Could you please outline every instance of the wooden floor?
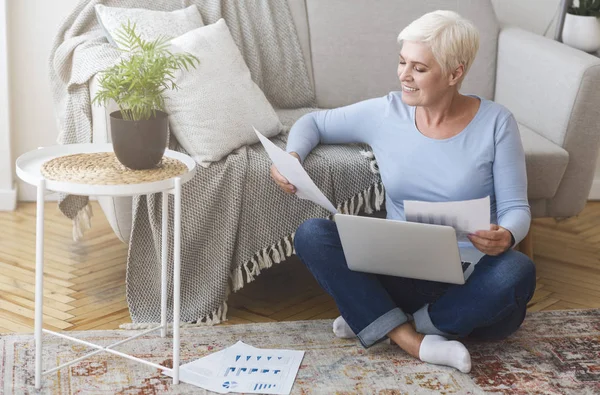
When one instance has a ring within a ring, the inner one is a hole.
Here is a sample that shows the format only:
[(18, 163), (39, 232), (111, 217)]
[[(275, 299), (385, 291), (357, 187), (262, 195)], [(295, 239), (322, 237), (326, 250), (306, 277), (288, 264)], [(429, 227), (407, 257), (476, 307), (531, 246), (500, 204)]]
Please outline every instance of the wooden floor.
[[(98, 206), (94, 203), (93, 225), (81, 242), (74, 242), (71, 237), (71, 222), (60, 214), (55, 203), (47, 203), (46, 208), (45, 274), (44, 320), (46, 329), (61, 330), (109, 329), (130, 321), (125, 296), (125, 268), (127, 247), (116, 238)], [(531, 311), (561, 309), (600, 308), (600, 202), (590, 202), (579, 216), (558, 223), (551, 219), (535, 220), (533, 227), (534, 253), (538, 276), (538, 287), (529, 307)], [(322, 291), (307, 271), (295, 258), (263, 272), (255, 281), (229, 298), (229, 324), (275, 321), (333, 318), (339, 315), (332, 299)], [(0, 212), (0, 319), (0, 332), (31, 332), (33, 328), (34, 309), (35, 249), (35, 203), (19, 204), (15, 212)]]

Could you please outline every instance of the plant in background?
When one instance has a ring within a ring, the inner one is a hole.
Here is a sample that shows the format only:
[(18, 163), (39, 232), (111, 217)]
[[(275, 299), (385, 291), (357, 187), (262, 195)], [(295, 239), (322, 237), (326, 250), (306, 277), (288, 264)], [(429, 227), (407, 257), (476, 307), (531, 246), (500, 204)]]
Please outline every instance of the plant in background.
[(577, 6), (571, 5), (568, 9), (568, 13), (575, 15), (584, 16), (591, 16), (600, 17), (600, 0), (579, 0)]
[(175, 82), (175, 72), (182, 69), (187, 70), (191, 67), (195, 68), (199, 62), (198, 58), (188, 53), (171, 53), (168, 49), (169, 38), (161, 37), (153, 41), (144, 41), (135, 31), (136, 25), (128, 22), (127, 26), (123, 24), (115, 40), (123, 49), (125, 56), (115, 65), (101, 72), (99, 83), (100, 88), (92, 101), (106, 106), (110, 100), (114, 100), (118, 106), (124, 120), (138, 121), (151, 119), (156, 116), (156, 110), (164, 111), (164, 99), (162, 94), (168, 89), (177, 89), (178, 87)]

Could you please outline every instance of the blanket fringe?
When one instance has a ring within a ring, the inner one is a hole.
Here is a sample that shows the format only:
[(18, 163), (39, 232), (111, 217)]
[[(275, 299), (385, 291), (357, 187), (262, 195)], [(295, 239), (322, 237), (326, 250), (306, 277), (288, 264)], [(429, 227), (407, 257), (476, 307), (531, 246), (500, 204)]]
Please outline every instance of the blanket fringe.
[[(198, 320), (194, 323), (180, 322), (180, 328), (187, 328), (205, 326), (210, 326), (218, 324), (228, 320), (226, 319), (228, 308), (226, 300), (216, 309), (210, 314), (208, 316)], [(128, 323), (119, 325), (119, 329), (130, 330), (135, 330), (148, 329), (160, 326), (160, 323), (153, 322), (155, 323)], [(167, 324), (168, 328), (172, 329), (172, 322)]]
[(363, 195), (361, 192), (358, 196), (358, 203), (356, 208), (356, 212), (354, 213), (358, 214), (360, 211), (364, 203)]
[(265, 268), (269, 268), (272, 267), (273, 262), (269, 254), (269, 249), (270, 251), (271, 247), (267, 248), (265, 248), (262, 250), (263, 254), (263, 260), (265, 264)]
[(256, 276), (260, 275), (261, 271), (261, 269), (258, 263), (254, 257), (251, 260), (251, 261), (253, 265), (252, 273), (255, 277)]
[(283, 248), (283, 243), (282, 245), (283, 240), (283, 239), (279, 241), (277, 245), (279, 254), (281, 258), (280, 262), (281, 261), (284, 261), (287, 256)]
[[(253, 281), (254, 281), (254, 277), (249, 267), (250, 266), (246, 264), (244, 267), (246, 274), (246, 281), (249, 283)], [(256, 267), (253, 267), (253, 271), (255, 268)]]
[[(295, 231), (292, 234), (285, 236), (277, 242), (261, 250), (247, 262), (232, 271), (231, 276), (232, 291), (236, 292), (245, 286), (245, 284), (254, 281), (261, 272), (262, 269), (268, 269), (275, 263), (280, 263), (296, 253), (294, 245)], [(385, 199), (385, 191), (381, 181), (369, 187), (353, 196), (349, 199), (339, 204), (337, 208), (340, 213), (355, 215), (359, 214), (364, 206), (364, 211), (368, 214), (381, 210)], [(243, 272), (245, 272), (245, 279), (243, 273)]]
[(293, 238), (293, 233), (292, 236), (288, 236), (284, 238), (285, 242), (286, 249), (285, 252), (286, 257), (288, 257), (292, 255), (293, 251), (292, 243), (290, 242), (290, 238), (294, 239)]
[(372, 151), (361, 150), (363, 151), (360, 151), (360, 154), (369, 159), (369, 164), (371, 171), (375, 174), (379, 174), (378, 164), (374, 154)]
[(296, 254), (295, 246), (293, 242), (295, 237), (295, 232), (294, 232), (290, 235), (290, 239), (292, 246), (292, 254)]
[(74, 242), (81, 240), (85, 231), (91, 228), (91, 219), (93, 215), (92, 205), (88, 202), (88, 204), (82, 209), (81, 209), (73, 219), (73, 229), (72, 233)]
[[(295, 231), (272, 245), (262, 249), (241, 266), (234, 269), (231, 274), (231, 285), (233, 292), (237, 292), (247, 283), (253, 282), (263, 269), (269, 268), (275, 263), (281, 263), (296, 252), (294, 245)], [(381, 210), (385, 199), (385, 189), (380, 181), (338, 205), (338, 211), (348, 214), (357, 215), (364, 206), (364, 211), (368, 214)], [(226, 321), (228, 307), (225, 301), (212, 313), (194, 323), (182, 323), (181, 328), (214, 325)], [(155, 323), (129, 323), (120, 325), (121, 329), (135, 330), (140, 329), (148, 329), (161, 324)], [(91, 208), (83, 210), (82, 219), (78, 220), (83, 224), (85, 220), (84, 215), (88, 215), (87, 224), (91, 215)], [(226, 300), (230, 293), (228, 286)], [(173, 324), (169, 324), (170, 329)]]
[(363, 191), (363, 198), (365, 206), (365, 212), (368, 214), (372, 214), (373, 210), (371, 206), (371, 198), (373, 190), (373, 186), (369, 186), (368, 190)]
[[(261, 269), (265, 269), (267, 268), (264, 260), (261, 253), (258, 253), (256, 256), (256, 258), (258, 262), (258, 264)], [(243, 287), (243, 279), (242, 282), (241, 287)], [(234, 289), (236, 289), (235, 286)], [(237, 289), (239, 289), (238, 287)]]
[(383, 185), (384, 184), (380, 184), (381, 191), (380, 198), (377, 203), (377, 210), (380, 210), (383, 205), (384, 205), (385, 201), (385, 189)]

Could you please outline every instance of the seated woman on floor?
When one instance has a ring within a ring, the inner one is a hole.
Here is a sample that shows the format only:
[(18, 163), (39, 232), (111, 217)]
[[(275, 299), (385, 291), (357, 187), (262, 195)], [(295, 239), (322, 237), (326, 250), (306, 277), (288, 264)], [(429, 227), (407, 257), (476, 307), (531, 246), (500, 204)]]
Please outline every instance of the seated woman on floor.
[[(387, 219), (404, 220), (403, 200), (417, 200), (433, 202), (466, 200), (491, 196), (491, 227), (469, 236), (468, 247), (478, 256), (474, 270), (464, 285), (459, 285), (357, 272), (348, 270), (335, 222), (324, 219), (311, 219), (303, 223), (296, 232), (295, 243), (297, 254), (325, 290), (332, 295), (341, 313), (334, 323), (333, 332), (340, 337), (357, 337), (366, 348), (388, 337), (411, 355), (426, 362), (450, 366), (467, 373), (471, 368), (470, 352), (455, 338), (502, 339), (514, 333), (524, 320), (527, 303), (535, 292), (535, 267), (527, 256), (511, 248), (528, 234), (531, 217), (527, 197), (525, 158), (516, 120), (505, 107), (483, 98), (459, 93), (459, 88), (474, 59), (479, 46), (479, 33), (472, 23), (452, 11), (436, 11), (425, 15), (411, 23), (397, 36), (401, 47), (397, 72), (402, 91), (340, 108), (308, 114), (297, 121), (290, 132), (287, 151), (302, 162), (317, 144), (368, 143), (374, 151), (386, 192)], [(285, 192), (294, 193), (296, 189), (272, 166), (271, 176)]]

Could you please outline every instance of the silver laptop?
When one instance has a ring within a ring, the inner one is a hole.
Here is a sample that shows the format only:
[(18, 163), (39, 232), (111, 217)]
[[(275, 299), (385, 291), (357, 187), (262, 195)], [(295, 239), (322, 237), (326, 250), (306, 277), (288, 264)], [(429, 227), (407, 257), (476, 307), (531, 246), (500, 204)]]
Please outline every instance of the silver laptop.
[(455, 230), (451, 226), (446, 226), (390, 220), (368, 217), (336, 214), (334, 218), (337, 226), (348, 266), (351, 270), (379, 274), (458, 284), (465, 284), (465, 279), (464, 271), (471, 263), (461, 261)]

